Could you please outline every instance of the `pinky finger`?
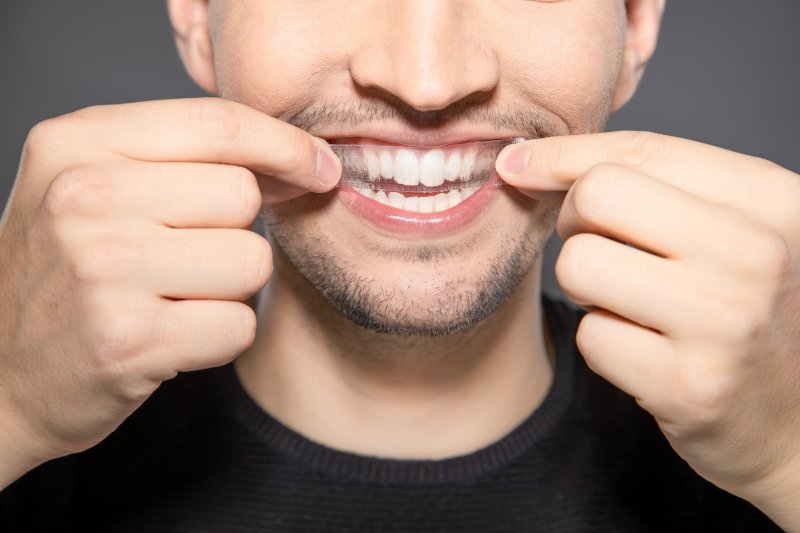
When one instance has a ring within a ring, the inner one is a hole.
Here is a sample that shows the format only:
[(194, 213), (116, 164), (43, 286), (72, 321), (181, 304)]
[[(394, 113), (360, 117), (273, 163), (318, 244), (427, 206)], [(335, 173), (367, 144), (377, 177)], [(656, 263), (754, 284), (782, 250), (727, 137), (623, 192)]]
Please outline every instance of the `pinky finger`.
[(582, 320), (577, 331), (577, 341), (578, 347), (589, 367), (614, 385), (637, 399), (639, 403), (652, 412), (651, 407), (663, 404), (673, 386), (671, 386), (675, 357), (671, 342), (664, 335), (602, 309), (589, 312)]
[(233, 301), (205, 300), (181, 300), (166, 302), (160, 322), (160, 343), (152, 355), (151, 365), (177, 372), (186, 372), (219, 366), (229, 363), (253, 343), (256, 331), (256, 317), (254, 311), (245, 304)]

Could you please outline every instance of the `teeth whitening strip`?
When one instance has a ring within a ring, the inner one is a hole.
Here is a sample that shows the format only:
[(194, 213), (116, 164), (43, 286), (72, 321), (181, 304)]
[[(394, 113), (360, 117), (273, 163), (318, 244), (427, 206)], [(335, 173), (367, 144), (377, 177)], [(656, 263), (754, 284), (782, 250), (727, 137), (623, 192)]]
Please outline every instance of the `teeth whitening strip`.
[(453, 191), (473, 192), (484, 185), (500, 186), (504, 184), (495, 171), (495, 162), (501, 150), (508, 145), (523, 142), (526, 138), (512, 138), (459, 144), (446, 146), (421, 148), (405, 146), (354, 144), (330, 144), (331, 148), (341, 160), (343, 172), (338, 187), (349, 187), (363, 193), (374, 193), (379, 190), (385, 193), (449, 193)]

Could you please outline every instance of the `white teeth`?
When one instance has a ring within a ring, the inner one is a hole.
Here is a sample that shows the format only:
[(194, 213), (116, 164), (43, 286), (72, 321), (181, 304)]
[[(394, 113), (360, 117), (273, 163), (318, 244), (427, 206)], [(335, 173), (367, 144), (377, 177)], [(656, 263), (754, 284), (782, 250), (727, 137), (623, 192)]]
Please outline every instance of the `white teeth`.
[(361, 194), (369, 198), (373, 198), (374, 200), (374, 192), (372, 189), (368, 188), (356, 188), (355, 190)]
[(449, 207), (453, 207), (459, 204), (463, 201), (463, 197), (459, 190), (451, 190), (448, 194), (448, 201)]
[(434, 212), (439, 212), (447, 210), (450, 207), (449, 202), (449, 193), (441, 193), (443, 194), (438, 194), (434, 196)]
[(381, 161), (379, 157), (375, 152), (369, 150), (365, 152), (366, 165), (367, 169), (369, 178), (372, 181), (376, 181), (380, 177), (381, 173)]
[(422, 213), (430, 213), (434, 212), (434, 197), (430, 196), (423, 197), (419, 197), (419, 211)]
[(415, 196), (411, 196), (409, 197), (404, 197), (402, 209), (409, 211), (420, 212), (419, 206), (419, 202), (420, 198)]
[(389, 192), (388, 197), (389, 205), (395, 208), (402, 209), (404, 204), (404, 197), (401, 193), (395, 192)]
[(381, 190), (377, 191), (367, 188), (355, 188), (357, 192), (380, 203), (394, 208), (412, 212), (425, 213), (441, 212), (454, 207), (458, 205), (475, 193), (479, 189), (476, 187), (457, 190), (452, 190), (448, 193), (440, 193), (435, 195), (423, 196), (406, 196), (397, 192), (391, 192), (387, 193)]
[(461, 156), (459, 152), (452, 152), (449, 156), (447, 160), (446, 167), (446, 179), (449, 181), (453, 181), (458, 180), (461, 169)]
[(478, 161), (478, 154), (474, 149), (463, 152), (453, 151), (447, 154), (441, 149), (434, 149), (418, 155), (414, 150), (406, 149), (391, 150), (387, 149), (376, 153), (371, 150), (365, 150), (363, 157), (363, 164), (366, 168), (369, 179), (374, 182), (379, 179), (392, 180), (402, 185), (413, 186), (420, 184), (430, 187), (436, 187), (442, 185), (445, 180), (451, 182), (459, 180), (466, 181), (472, 179), (477, 165), (491, 165), (491, 161)]
[[(432, 149), (426, 152), (400, 148), (389, 149), (368, 149), (363, 152), (362, 169), (366, 167), (369, 181), (392, 180), (401, 186), (414, 187), (421, 185), (425, 187), (440, 187), (446, 180), (451, 183), (458, 180), (467, 181), (472, 179), (477, 165), (485, 166), (492, 162), (479, 157), (475, 150), (454, 150), (447, 153), (440, 149)], [(438, 213), (457, 206), (475, 193), (478, 187), (456, 189), (457, 185), (447, 192), (417, 196), (411, 190), (405, 193), (394, 191), (377, 190), (367, 187), (360, 187), (355, 189), (358, 193), (379, 203), (397, 209), (420, 213)]]
[(445, 171), (445, 159), (443, 150), (435, 149), (424, 154), (420, 161), (420, 183), (429, 187), (435, 187), (444, 183)]
[(387, 195), (383, 190), (380, 190), (375, 193), (374, 198), (375, 200), (384, 205), (389, 205), (389, 203)]
[(414, 186), (419, 185), (420, 171), (419, 162), (417, 156), (410, 150), (401, 149), (397, 152), (394, 171), (395, 175), (394, 180), (401, 185)]
[(389, 180), (394, 177), (394, 166), (391, 154), (387, 151), (381, 151), (379, 164), (380, 170), (380, 176), (384, 179)]
[(459, 178), (463, 181), (467, 181), (472, 175), (475, 166), (477, 155), (475, 151), (470, 151), (463, 155), (461, 170), (459, 174)]

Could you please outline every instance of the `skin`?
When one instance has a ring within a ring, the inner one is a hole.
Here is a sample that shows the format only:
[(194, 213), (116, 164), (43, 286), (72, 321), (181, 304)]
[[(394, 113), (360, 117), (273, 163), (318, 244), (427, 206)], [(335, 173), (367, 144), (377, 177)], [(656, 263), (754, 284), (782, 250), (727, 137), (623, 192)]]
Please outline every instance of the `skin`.
[(567, 191), (556, 229), (565, 242), (555, 270), (561, 286), (571, 299), (590, 310), (577, 332), (577, 344), (591, 368), (628, 393), (655, 418), (671, 445), (698, 473), (715, 484), (755, 504), (787, 530), (798, 531), (800, 504), (800, 409), (798, 343), (800, 300), (800, 273), (797, 260), (800, 251), (799, 176), (768, 161), (690, 141), (646, 133), (611, 133), (527, 142), (520, 153), (503, 152), (496, 164), (509, 183), (534, 197), (544, 191)]
[[(267, 411), (306, 436), (333, 447), (366, 454), (402, 458), (441, 458), (469, 452), (500, 439), (529, 415), (541, 401), (552, 379), (538, 302), (540, 254), (554, 226), (556, 209), (506, 188), (473, 225), (452, 236), (425, 241), (402, 240), (373, 232), (330, 197), (306, 196), (268, 208), (264, 212), (275, 254), (275, 274), (259, 305), (260, 329), (256, 344), (235, 363), (245, 388)], [(627, 15), (621, 2), (585, 3), (573, 6), (508, 2), (440, 2), (305, 3), (210, 2), (208, 35), (201, 15), (197, 32), (183, 31), (188, 70), (214, 92), (302, 125), (321, 138), (364, 136), (364, 128), (411, 131), (429, 143), (465, 128), (484, 138), (534, 136), (536, 121), (550, 134), (600, 131), (614, 103), (615, 91), (624, 92), (637, 76), (635, 70), (622, 74)], [(358, 308), (380, 327), (370, 330), (349, 321), (347, 305), (320, 295), (329, 286), (361, 297)], [(657, 25), (658, 5), (650, 3), (648, 21), (631, 34), (645, 33)], [(517, 272), (498, 275), (495, 266), (519, 263)], [(206, 60), (191, 61), (190, 49), (210, 50)], [(321, 107), (325, 104), (347, 108), (346, 119)], [(412, 336), (374, 331), (399, 328), (417, 332)], [(430, 334), (435, 327), (459, 331), (446, 336)], [(580, 37), (554, 45), (565, 31)], [(475, 309), (490, 317), (474, 326)], [(283, 53), (286, 46), (305, 50), (300, 56)], [(252, 36), (260, 32), (269, 34), (254, 47)], [(491, 414), (474, 423), (475, 412)], [(431, 259), (422, 258), (429, 248), (437, 254)], [(537, 53), (520, 54), (526, 46)]]
[[(201, 87), (228, 100), (173, 101), (94, 108), (44, 122), (28, 138), (14, 194), (0, 226), (1, 288), (15, 304), (0, 319), (0, 415), (3, 485), (46, 460), (90, 447), (103, 439), (159, 386), (177, 373), (233, 361), (244, 385), (255, 400), (284, 423), (317, 441), (354, 452), (401, 458), (439, 458), (469, 452), (500, 438), (537, 408), (552, 381), (546, 327), (539, 306), (539, 253), (554, 224), (566, 241), (556, 272), (568, 296), (592, 311), (581, 324), (577, 342), (592, 368), (632, 395), (653, 414), (675, 449), (705, 478), (757, 505), (786, 529), (799, 530), (798, 367), (796, 359), (798, 291), (798, 176), (767, 162), (686, 141), (640, 133), (600, 134), (608, 114), (630, 99), (655, 46), (663, 0), (544, 2), (429, 1), (172, 0), (167, 3), (186, 69)], [(533, 157), (501, 157), (497, 168), (508, 184), (472, 227), (432, 243), (402, 240), (367, 231), (328, 191), (339, 164), (326, 158), (323, 138), (355, 135), (368, 126), (398, 129), (429, 142), (461, 128), (486, 138), (536, 134), (581, 134), (525, 142)], [(319, 289), (331, 282), (385, 303), (370, 308), (375, 323), (423, 330), (432, 322), (458, 332), (447, 335), (400, 335), (364, 328), (349, 321), (347, 305), (325, 299)], [(488, 264), (515, 265), (517, 275), (475, 325), (476, 292), (496, 273)], [(269, 226), (271, 243), (246, 230), (260, 210)], [(242, 303), (267, 283), (254, 312)], [(331, 105), (354, 111), (349, 122), (330, 112)]]

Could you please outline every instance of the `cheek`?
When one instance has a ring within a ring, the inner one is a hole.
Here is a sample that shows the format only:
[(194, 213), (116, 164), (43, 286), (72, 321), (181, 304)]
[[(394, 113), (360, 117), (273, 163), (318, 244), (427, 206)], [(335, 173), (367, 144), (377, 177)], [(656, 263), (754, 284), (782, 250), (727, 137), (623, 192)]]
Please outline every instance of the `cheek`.
[(610, 111), (614, 91), (620, 70), (624, 40), (623, 25), (613, 11), (573, 10), (564, 9), (547, 16), (538, 16), (528, 32), (517, 31), (505, 49), (510, 81), (525, 96), (562, 118), (569, 126), (572, 134), (601, 130)]
[(243, 1), (230, 7), (214, 33), (215, 66), (220, 96), (244, 103), (270, 114), (284, 118), (301, 109), (318, 94), (308, 94), (315, 88), (325, 87), (322, 77), (327, 75), (335, 61), (330, 55), (319, 30), (327, 25), (310, 15), (310, 10), (292, 9), (290, 3), (276, 8), (269, 2), (253, 2)]

